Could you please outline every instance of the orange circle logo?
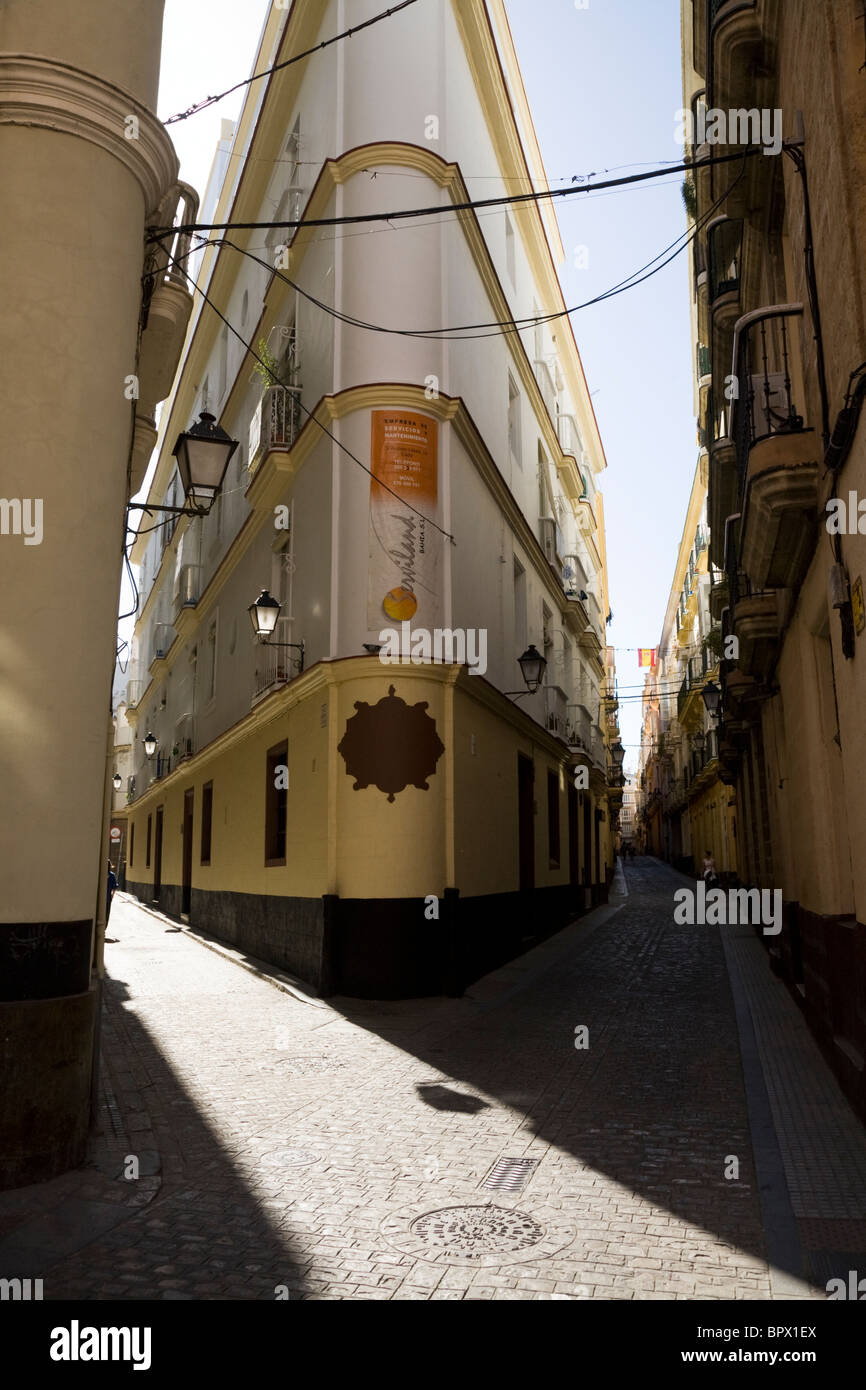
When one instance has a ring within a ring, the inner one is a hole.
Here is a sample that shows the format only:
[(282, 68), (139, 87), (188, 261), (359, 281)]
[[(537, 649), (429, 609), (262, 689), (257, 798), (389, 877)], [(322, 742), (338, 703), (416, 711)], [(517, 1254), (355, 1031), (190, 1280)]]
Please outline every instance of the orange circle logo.
[(403, 587), (397, 587), (387, 593), (383, 601), (383, 608), (388, 617), (396, 621), (409, 621), (417, 610), (417, 600), (414, 594), (410, 589)]

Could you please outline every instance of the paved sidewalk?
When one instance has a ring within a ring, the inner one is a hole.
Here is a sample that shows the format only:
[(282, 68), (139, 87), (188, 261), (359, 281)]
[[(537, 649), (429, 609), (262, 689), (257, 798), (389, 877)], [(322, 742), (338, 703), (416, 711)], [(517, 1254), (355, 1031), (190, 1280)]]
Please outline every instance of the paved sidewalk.
[[(824, 1214), (843, 1193), (845, 1221), (862, 1208), (866, 1186), (866, 1140), (807, 1036), (799, 1036), (797, 1008), (745, 937), (722, 941), (719, 928), (674, 925), (672, 892), (684, 881), (667, 867), (647, 859), (629, 862), (609, 904), (478, 984), (463, 999), (396, 1002), (316, 1001), (272, 983), (118, 894), (112, 912), (103, 1042), (107, 1099), (92, 1168), (0, 1199), (0, 1276), (43, 1277), (46, 1298), (336, 1299), (748, 1299), (823, 1297), (830, 1250), (848, 1260), (858, 1228), (808, 1231), (801, 1223), (819, 1219), (808, 1191), (820, 1192)], [(844, 1163), (826, 1169), (827, 1127), (844, 1141)], [(484, 1185), (502, 1158), (516, 1160), (500, 1185)], [(123, 1177), (126, 1156), (139, 1158), (139, 1179)], [(791, 1076), (796, 1074), (801, 1115), (791, 1110)], [(103, 1206), (122, 1214), (109, 1224)]]

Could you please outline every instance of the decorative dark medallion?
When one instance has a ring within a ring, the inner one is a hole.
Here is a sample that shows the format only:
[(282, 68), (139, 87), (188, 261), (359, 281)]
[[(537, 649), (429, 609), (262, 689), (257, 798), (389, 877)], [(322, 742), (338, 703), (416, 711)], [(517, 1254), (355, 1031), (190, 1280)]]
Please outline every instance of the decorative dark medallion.
[(374, 707), (365, 702), (355, 702), (356, 714), (347, 721), (346, 731), (339, 745), (349, 775), (355, 778), (354, 790), (364, 789), (373, 784), (388, 795), (388, 801), (393, 802), (396, 794), (410, 784), (421, 790), (428, 790), (427, 778), (434, 774), (437, 762), (445, 750), (437, 734), (435, 721), (426, 713), (427, 701), (410, 706), (396, 694), (392, 684), (388, 693)]

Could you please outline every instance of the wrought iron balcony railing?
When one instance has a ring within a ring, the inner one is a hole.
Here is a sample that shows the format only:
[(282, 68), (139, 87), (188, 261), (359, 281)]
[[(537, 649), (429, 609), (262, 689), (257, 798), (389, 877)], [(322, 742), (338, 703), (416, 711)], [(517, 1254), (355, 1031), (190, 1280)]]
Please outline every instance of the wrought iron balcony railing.
[(796, 349), (789, 324), (803, 314), (803, 304), (790, 304), (757, 310), (739, 319), (734, 331), (734, 373), (738, 392), (732, 403), (732, 433), (736, 446), (741, 485), (745, 485), (750, 450), (756, 443), (771, 436), (795, 433), (804, 430), (804, 420), (795, 399), (793, 367), (793, 356)]
[(742, 221), (735, 219), (724, 218), (711, 224), (708, 230), (709, 299), (711, 304), (724, 295), (739, 291), (742, 235)]
[(289, 450), (293, 445), (301, 428), (300, 386), (273, 385), (265, 391), (253, 415), (250, 426), (248, 444), (248, 466), (251, 472), (270, 450)]

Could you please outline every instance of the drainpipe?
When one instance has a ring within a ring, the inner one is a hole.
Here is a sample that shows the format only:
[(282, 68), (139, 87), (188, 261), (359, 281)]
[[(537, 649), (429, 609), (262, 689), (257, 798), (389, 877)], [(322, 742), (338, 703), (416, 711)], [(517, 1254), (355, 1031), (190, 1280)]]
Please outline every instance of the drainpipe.
[(107, 894), (107, 867), (110, 845), (110, 826), (113, 792), (112, 776), (114, 748), (114, 726), (109, 713), (105, 765), (102, 824), (95, 920), (95, 926), (91, 967), (91, 977), (95, 984), (97, 997), (92, 1060), (91, 1067), (90, 1118), (91, 1129), (96, 1125), (99, 1107), (99, 1077), (100, 1067), (102, 1000), (104, 969), (104, 945), (106, 926)]

